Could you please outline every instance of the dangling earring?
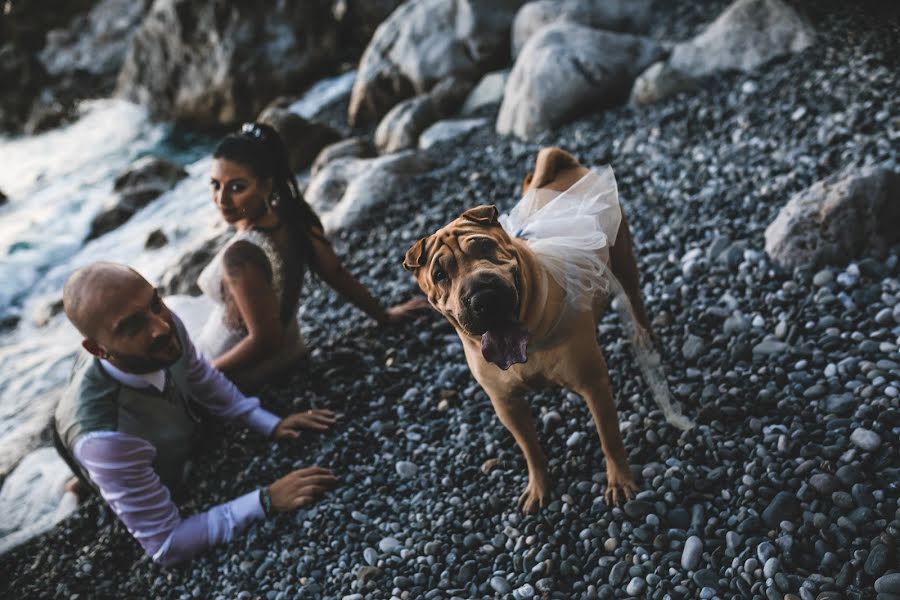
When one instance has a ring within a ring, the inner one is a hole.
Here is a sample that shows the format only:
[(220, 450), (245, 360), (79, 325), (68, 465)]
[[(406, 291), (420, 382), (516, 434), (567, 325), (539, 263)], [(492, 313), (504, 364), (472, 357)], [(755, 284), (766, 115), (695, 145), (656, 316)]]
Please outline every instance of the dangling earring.
[(271, 194), (268, 203), (271, 209), (277, 208), (279, 204), (281, 199), (279, 193), (276, 191)]

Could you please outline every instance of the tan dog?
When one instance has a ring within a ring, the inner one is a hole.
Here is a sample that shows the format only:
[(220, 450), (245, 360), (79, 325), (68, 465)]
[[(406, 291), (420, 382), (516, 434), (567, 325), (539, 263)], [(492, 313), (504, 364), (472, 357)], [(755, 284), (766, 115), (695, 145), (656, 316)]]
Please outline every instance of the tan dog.
[[(564, 386), (578, 393), (588, 403), (607, 463), (606, 503), (620, 503), (633, 496), (636, 491), (620, 432), (605, 359), (596, 337), (596, 326), (608, 300), (603, 292), (594, 297), (593, 307), (574, 312), (566, 305), (565, 290), (547, 275), (526, 242), (509, 236), (499, 224), (495, 206), (480, 206), (467, 211), (434, 234), (416, 242), (405, 255), (404, 268), (413, 272), (432, 305), (448, 319), (460, 336), (470, 370), (490, 398), (498, 417), (512, 434), (527, 460), (529, 481), (518, 502), (526, 513), (547, 505), (551, 489), (545, 456), (540, 444), (525, 392), (549, 384)], [(627, 223), (623, 214), (614, 245), (610, 249), (608, 266), (631, 301), (631, 313), (639, 334), (645, 336), (651, 329), (639, 291), (639, 278)], [(524, 179), (523, 191), (542, 187), (562, 192), (589, 172), (574, 157), (559, 148), (544, 148), (537, 156), (535, 171)], [(562, 310), (568, 311), (564, 328), (559, 323)]]

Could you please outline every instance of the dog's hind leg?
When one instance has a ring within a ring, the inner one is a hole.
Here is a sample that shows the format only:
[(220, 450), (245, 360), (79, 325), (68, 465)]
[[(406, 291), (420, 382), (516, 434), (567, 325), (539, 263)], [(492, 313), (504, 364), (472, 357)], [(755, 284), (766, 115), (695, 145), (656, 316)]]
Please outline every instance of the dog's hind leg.
[(640, 277), (634, 252), (633, 243), (625, 215), (623, 211), (621, 222), (616, 237), (616, 244), (610, 248), (610, 269), (620, 283), (632, 306), (637, 323), (653, 338), (654, 333), (644, 305), (640, 289)]
[(528, 485), (519, 498), (519, 505), (523, 512), (532, 513), (548, 504), (551, 490), (546, 457), (540, 444), (529, 404), (520, 392), (493, 389), (483, 386), (489, 397), (498, 417), (515, 439), (525, 458), (528, 469)]

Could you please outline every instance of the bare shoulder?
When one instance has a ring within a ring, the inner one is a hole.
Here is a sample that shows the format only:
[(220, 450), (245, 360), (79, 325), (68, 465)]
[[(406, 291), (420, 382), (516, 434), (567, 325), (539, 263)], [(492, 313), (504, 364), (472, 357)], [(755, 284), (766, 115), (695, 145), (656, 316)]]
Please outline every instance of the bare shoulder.
[(267, 278), (271, 278), (272, 270), (264, 251), (260, 247), (246, 240), (238, 240), (229, 246), (226, 250), (222, 258), (225, 271), (229, 277), (234, 277), (246, 272), (247, 269), (254, 269), (263, 272)]

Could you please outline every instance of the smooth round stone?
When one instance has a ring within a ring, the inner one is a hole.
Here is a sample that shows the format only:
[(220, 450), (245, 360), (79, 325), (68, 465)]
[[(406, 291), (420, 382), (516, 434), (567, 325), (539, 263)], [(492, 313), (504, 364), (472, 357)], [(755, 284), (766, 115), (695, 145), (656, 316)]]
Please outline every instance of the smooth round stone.
[(780, 566), (779, 560), (776, 556), (772, 556), (765, 561), (763, 568), (763, 573), (766, 578), (773, 578), (779, 570)]
[(767, 526), (773, 529), (777, 527), (781, 520), (793, 520), (800, 516), (802, 510), (799, 500), (792, 494), (788, 492), (782, 491), (775, 496), (764, 511), (762, 515), (763, 520)]
[(404, 478), (412, 478), (416, 476), (418, 472), (418, 466), (412, 462), (406, 461), (398, 461), (395, 466), (397, 474)]
[(653, 505), (649, 502), (638, 500), (632, 500), (627, 502), (623, 507), (624, 512), (633, 519), (638, 519), (650, 513), (653, 509)]
[(691, 536), (686, 541), (682, 552), (681, 563), (682, 568), (688, 570), (692, 570), (696, 569), (700, 562), (702, 556), (703, 544), (699, 537), (695, 536)]
[(774, 545), (770, 542), (764, 541), (757, 546), (757, 557), (759, 560), (759, 562), (764, 564), (769, 558), (775, 555), (775, 549)]
[(862, 450), (870, 452), (878, 449), (881, 444), (881, 437), (876, 433), (870, 430), (860, 427), (854, 430), (850, 437), (851, 442)]
[(900, 595), (900, 573), (891, 573), (893, 574), (883, 575), (875, 581), (875, 591), (880, 593)]
[(499, 576), (495, 576), (491, 578), (490, 583), (491, 588), (498, 593), (503, 594), (508, 594), (511, 590), (511, 586), (505, 578)]
[(646, 587), (646, 582), (642, 578), (638, 577), (633, 577), (626, 587), (626, 593), (631, 596), (637, 596), (643, 592)]
[(566, 446), (570, 448), (576, 447), (583, 441), (586, 436), (585, 432), (577, 431), (571, 434), (568, 438), (566, 442)]
[(864, 565), (864, 571), (869, 575), (876, 578), (883, 574), (889, 565), (891, 556), (891, 550), (884, 544), (876, 544), (871, 550), (867, 559)]
[(395, 551), (401, 547), (401, 543), (396, 539), (392, 537), (386, 537), (379, 542), (379, 549), (384, 553), (390, 553)]
[(710, 569), (704, 568), (696, 571), (693, 576), (693, 581), (700, 587), (718, 588), (718, 576)]
[(512, 595), (515, 600), (529, 600), (534, 597), (535, 593), (535, 588), (530, 584), (526, 583), (520, 587), (513, 590)]
[(831, 475), (823, 473), (818, 473), (811, 476), (808, 483), (820, 494), (826, 496), (830, 496), (837, 488), (837, 480)]

